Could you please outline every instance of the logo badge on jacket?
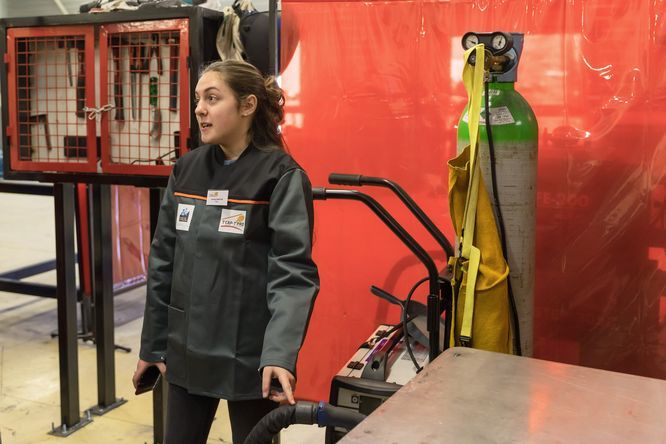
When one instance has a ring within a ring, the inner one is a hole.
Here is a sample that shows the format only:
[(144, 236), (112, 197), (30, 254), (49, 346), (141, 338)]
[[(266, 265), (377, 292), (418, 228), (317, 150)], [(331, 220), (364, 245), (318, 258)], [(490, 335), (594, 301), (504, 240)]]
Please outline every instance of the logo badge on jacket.
[(243, 234), (244, 232), (246, 221), (246, 211), (233, 210), (227, 209), (223, 209), (221, 213), (221, 217), (220, 222), (218, 229), (219, 232), (233, 233), (238, 234)]
[(176, 230), (189, 231), (190, 224), (192, 219), (195, 206), (187, 204), (179, 204), (177, 209)]
[(206, 205), (223, 206), (227, 206), (228, 200), (229, 190), (208, 190)]

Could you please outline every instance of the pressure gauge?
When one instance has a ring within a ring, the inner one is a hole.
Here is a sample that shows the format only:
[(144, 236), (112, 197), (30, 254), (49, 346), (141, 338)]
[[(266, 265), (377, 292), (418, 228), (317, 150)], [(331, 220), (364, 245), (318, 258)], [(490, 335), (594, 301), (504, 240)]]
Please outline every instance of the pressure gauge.
[(491, 43), (493, 48), (497, 50), (501, 50), (505, 47), (507, 42), (505, 36), (501, 34), (496, 34), (498, 35), (493, 36), (492, 41)]
[(490, 45), (493, 50), (494, 55), (498, 55), (502, 54), (506, 52), (513, 47), (513, 43), (512, 38), (510, 34), (501, 32), (493, 32), (490, 37)]
[(472, 32), (469, 32), (463, 35), (462, 42), (463, 48), (466, 50), (471, 48), (479, 44), (479, 39), (478, 35)]

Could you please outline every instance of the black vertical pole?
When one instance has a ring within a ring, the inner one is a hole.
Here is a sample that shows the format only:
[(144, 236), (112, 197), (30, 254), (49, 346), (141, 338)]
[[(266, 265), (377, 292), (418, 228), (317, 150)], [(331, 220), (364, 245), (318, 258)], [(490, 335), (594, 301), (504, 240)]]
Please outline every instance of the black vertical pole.
[(443, 307), (446, 313), (445, 317), (444, 336), (444, 341), (442, 346), (442, 350), (447, 350), (451, 345), (450, 341), (451, 333), (453, 298), (452, 289), (450, 280), (452, 276), (448, 275), (446, 280), (440, 277), (440, 295), (442, 299)]
[(76, 295), (74, 236), (74, 188), (72, 184), (55, 183), (54, 188), (55, 229), (56, 247), (56, 268), (57, 284), (56, 288), (57, 302), (59, 358), (61, 417), (62, 424), (57, 428), (53, 428), (50, 434), (66, 436), (89, 422), (89, 419), (81, 420), (79, 409), (79, 393), (78, 372)]
[(160, 378), (161, 383), (157, 385), (153, 391), (153, 413), (154, 435), (154, 444), (162, 444), (164, 441), (164, 434), (166, 421), (167, 397), (167, 383), (164, 378)]
[(59, 359), (60, 368), (61, 414), (62, 424), (70, 427), (79, 422), (79, 396), (77, 340), (76, 289), (74, 263), (75, 254), (74, 249), (73, 227), (74, 201), (73, 185), (56, 183), (54, 187), (57, 285), (56, 292), (57, 296)]
[[(84, 258), (83, 249), (86, 244), (83, 239), (83, 235), (82, 224), (86, 223), (89, 227), (89, 218), (86, 211), (86, 219), (84, 220), (79, 198), (80, 191), (75, 184), (75, 216), (76, 236), (77, 254), (79, 278), (79, 289), (77, 295), (80, 305), (81, 322), (80, 337), (84, 341), (92, 339), (93, 332), (92, 323), (91, 294), (86, 294), (84, 286)], [(86, 200), (89, 201), (88, 196), (88, 186), (84, 188)], [(89, 233), (87, 238), (90, 239)]]
[[(153, 391), (153, 422), (154, 444), (160, 444), (164, 442), (164, 436), (167, 398), (166, 393), (167, 384), (164, 378), (161, 378), (162, 383), (157, 386)], [(162, 195), (162, 190), (158, 188), (150, 188), (149, 193), (150, 223), (150, 232), (151, 240), (153, 239), (157, 225), (159, 211)]]
[(279, 55), (278, 40), (277, 11), (277, 0), (269, 0), (269, 33), (268, 38), (269, 56), (269, 60), (268, 68), (269, 74), (277, 76), (279, 73)]
[(110, 186), (105, 184), (91, 184), (92, 196), (90, 208), (92, 213), (92, 221), (91, 226), (92, 234), (93, 286), (95, 322), (95, 332), (97, 364), (98, 405), (91, 409), (92, 413), (101, 415), (127, 401), (123, 399), (116, 399), (115, 386), (115, 364), (113, 287), (111, 209)]

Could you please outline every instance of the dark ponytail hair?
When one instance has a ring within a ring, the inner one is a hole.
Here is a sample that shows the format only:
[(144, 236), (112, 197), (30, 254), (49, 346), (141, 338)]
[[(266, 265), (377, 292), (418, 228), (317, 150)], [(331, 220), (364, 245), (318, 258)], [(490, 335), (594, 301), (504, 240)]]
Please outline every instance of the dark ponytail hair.
[(257, 99), (257, 105), (249, 132), (252, 143), (259, 149), (278, 149), (285, 150), (285, 143), (278, 127), (284, 121), (284, 94), (273, 76), (264, 77), (257, 68), (247, 62), (235, 60), (215, 61), (203, 70), (202, 75), (208, 72), (216, 72), (220, 74), (234, 94), (239, 107), (243, 100), (253, 94)]

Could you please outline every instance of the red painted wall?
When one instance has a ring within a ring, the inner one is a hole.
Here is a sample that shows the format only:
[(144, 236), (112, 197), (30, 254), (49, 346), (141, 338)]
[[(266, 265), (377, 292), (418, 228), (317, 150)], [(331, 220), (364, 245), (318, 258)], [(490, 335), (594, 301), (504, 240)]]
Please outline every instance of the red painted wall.
[[(505, 31), (526, 33), (517, 87), (534, 108), (540, 127), (535, 315), (535, 357), (661, 378), (666, 378), (666, 71), (661, 64), (666, 50), (665, 2), (654, 0), (532, 0), (304, 2), (284, 0), (283, 23), (299, 32), (283, 32), (283, 48), (296, 48), (281, 78), (288, 95), (285, 134), (292, 153), (310, 174), (314, 186), (326, 186), (328, 173), (338, 172), (387, 177), (401, 184), (449, 237), (452, 232), (448, 214), (446, 161), (455, 155), (456, 122), (467, 99), (460, 78), (462, 67), (461, 35), (468, 31)], [(403, 298), (413, 282), (426, 275), (423, 267), (368, 209), (353, 201), (316, 202), (316, 254), (323, 285), (300, 358), (298, 396), (307, 399), (328, 399), (329, 381), (380, 321), (397, 322), (398, 312), (368, 292), (373, 283)], [(388, 191), (363, 188), (383, 203), (443, 265), (438, 247)], [(425, 288), (416, 299), (424, 300)]]

